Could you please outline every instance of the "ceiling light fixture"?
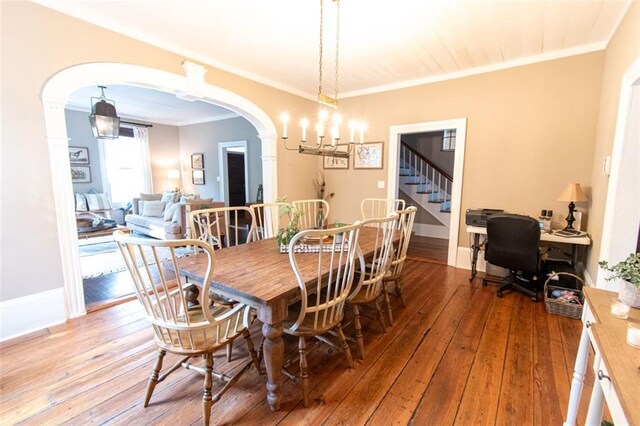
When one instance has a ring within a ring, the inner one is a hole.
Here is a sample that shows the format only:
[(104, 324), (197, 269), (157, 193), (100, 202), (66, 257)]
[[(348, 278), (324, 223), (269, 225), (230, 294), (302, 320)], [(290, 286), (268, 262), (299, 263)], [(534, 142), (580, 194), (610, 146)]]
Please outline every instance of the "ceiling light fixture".
[(98, 86), (101, 90), (101, 94), (100, 98), (92, 97), (91, 102), (92, 111), (89, 117), (90, 123), (94, 136), (99, 139), (115, 139), (119, 138), (120, 119), (117, 115), (114, 101), (106, 99), (104, 92), (105, 86)]
[[(281, 137), (287, 150), (296, 150), (300, 153), (314, 155), (346, 158), (351, 155), (355, 141), (356, 132), (359, 133), (359, 142), (363, 144), (366, 125), (363, 121), (349, 121), (349, 142), (340, 144), (340, 129), (343, 119), (338, 110), (339, 39), (340, 35), (340, 0), (332, 0), (336, 5), (336, 29), (334, 98), (323, 93), (323, 30), (324, 24), (323, 19), (324, 15), (323, 0), (320, 0), (319, 60), (318, 105), (319, 103), (318, 120), (315, 126), (316, 134), (316, 143), (307, 143), (307, 131), (310, 121), (306, 118), (302, 118), (300, 124), (302, 131), (301, 142), (298, 147), (292, 148), (287, 146), (289, 115), (284, 112), (280, 118), (283, 126)], [(325, 129), (329, 125), (329, 143), (325, 142)], [(329, 112), (325, 107), (332, 108), (334, 112), (329, 123)]]

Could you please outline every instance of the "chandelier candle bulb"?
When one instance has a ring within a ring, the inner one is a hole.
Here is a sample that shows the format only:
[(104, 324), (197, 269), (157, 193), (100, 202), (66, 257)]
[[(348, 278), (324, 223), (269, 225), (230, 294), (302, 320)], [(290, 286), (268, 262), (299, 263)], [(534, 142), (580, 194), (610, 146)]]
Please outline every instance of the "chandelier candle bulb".
[(281, 114), (280, 118), (283, 125), (283, 131), (282, 138), (287, 138), (287, 130), (289, 118), (289, 115), (286, 113), (282, 113), (284, 114)]
[(354, 143), (354, 139), (356, 124), (354, 121), (350, 121), (349, 123), (350, 135), (349, 139), (349, 143), (353, 144)]
[(628, 317), (630, 310), (630, 306), (626, 304), (617, 298), (613, 298), (611, 308), (611, 314), (618, 318), (625, 319)]
[(303, 118), (300, 123), (300, 124), (302, 128), (302, 142), (305, 143), (306, 143), (306, 135), (308, 124), (308, 120), (305, 118)]
[(365, 123), (361, 123), (359, 127), (359, 140), (360, 144), (363, 144), (364, 140)]

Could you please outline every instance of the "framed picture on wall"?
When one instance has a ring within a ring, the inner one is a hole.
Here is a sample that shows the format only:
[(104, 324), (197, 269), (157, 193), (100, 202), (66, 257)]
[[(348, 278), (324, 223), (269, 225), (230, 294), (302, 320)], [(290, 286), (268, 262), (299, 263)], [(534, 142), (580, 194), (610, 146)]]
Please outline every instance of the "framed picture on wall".
[(355, 144), (354, 150), (353, 163), (354, 169), (383, 169), (383, 142), (368, 142), (363, 144)]
[(91, 171), (90, 167), (84, 166), (71, 166), (71, 173), (72, 183), (91, 183)]
[(204, 154), (200, 153), (196, 153), (191, 155), (191, 168), (194, 169), (203, 169), (204, 167)]
[(205, 183), (205, 179), (204, 170), (192, 170), (192, 183), (195, 185), (204, 185)]
[(330, 157), (324, 156), (324, 169), (349, 169), (349, 158)]
[(89, 154), (88, 147), (68, 146), (69, 159), (71, 164), (89, 164)]

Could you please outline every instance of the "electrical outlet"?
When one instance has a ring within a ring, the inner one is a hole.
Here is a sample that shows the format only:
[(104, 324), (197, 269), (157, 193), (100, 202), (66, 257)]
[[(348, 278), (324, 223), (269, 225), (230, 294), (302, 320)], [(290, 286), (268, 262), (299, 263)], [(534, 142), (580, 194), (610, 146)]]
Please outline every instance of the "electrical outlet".
[(377, 188), (380, 189), (384, 189), (385, 187), (385, 181), (382, 180), (377, 182)]

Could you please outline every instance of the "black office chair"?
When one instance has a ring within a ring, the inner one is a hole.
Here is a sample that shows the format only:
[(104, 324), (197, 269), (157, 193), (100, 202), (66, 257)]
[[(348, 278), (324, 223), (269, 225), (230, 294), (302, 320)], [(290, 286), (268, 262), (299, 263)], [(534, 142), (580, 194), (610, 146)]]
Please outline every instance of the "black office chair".
[[(502, 282), (506, 283), (497, 290), (497, 297), (503, 297), (504, 290), (515, 290), (530, 296), (534, 302), (538, 300), (534, 282), (530, 289), (526, 287), (525, 279), (518, 277), (518, 272), (527, 273), (536, 273), (539, 269), (539, 253), (540, 231), (539, 222), (535, 219), (527, 216), (508, 214), (497, 214), (489, 217), (487, 221), (487, 241), (485, 249), (485, 260), (494, 265), (508, 269), (511, 274)], [(484, 286), (489, 280), (485, 278), (482, 282)]]

